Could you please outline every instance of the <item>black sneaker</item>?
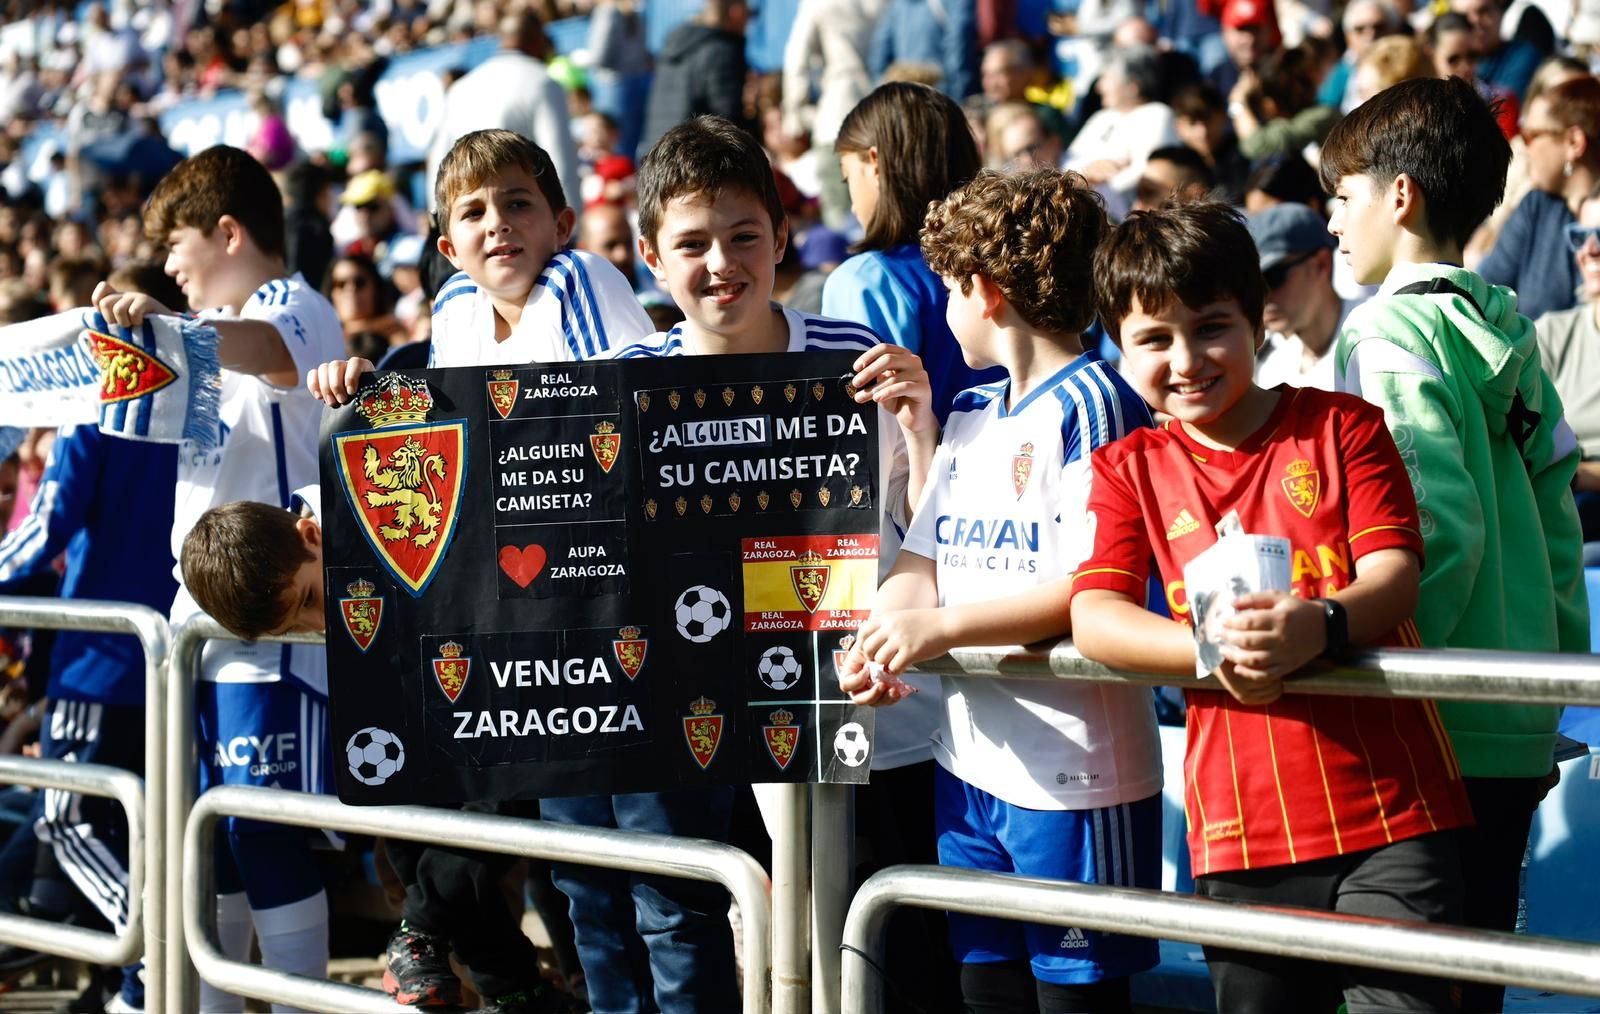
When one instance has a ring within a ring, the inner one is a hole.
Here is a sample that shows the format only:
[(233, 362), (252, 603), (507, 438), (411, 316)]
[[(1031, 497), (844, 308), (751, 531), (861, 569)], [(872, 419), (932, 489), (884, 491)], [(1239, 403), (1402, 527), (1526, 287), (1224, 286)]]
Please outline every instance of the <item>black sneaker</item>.
[(588, 1011), (588, 1006), (567, 995), (547, 986), (540, 986), (533, 989), (484, 998), (484, 1006), (478, 1008), (475, 1014), (571, 1014)]
[(386, 950), (387, 967), (383, 977), (383, 988), (400, 1004), (421, 1007), (442, 1007), (459, 1006), (461, 1002), (461, 983), (449, 965), (449, 946), (445, 937), (413, 930), (404, 921), (391, 937)]

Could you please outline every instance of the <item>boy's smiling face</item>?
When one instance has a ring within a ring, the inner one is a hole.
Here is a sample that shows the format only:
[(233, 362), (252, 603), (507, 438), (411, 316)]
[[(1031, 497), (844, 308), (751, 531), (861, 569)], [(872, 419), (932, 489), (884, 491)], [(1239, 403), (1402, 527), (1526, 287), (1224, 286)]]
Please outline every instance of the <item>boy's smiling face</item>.
[(240, 282), (235, 279), (235, 258), (229, 255), (239, 250), (242, 227), (230, 216), (224, 216), (209, 234), (194, 226), (178, 226), (168, 234), (164, 272), (178, 283), (191, 307), (196, 310), (242, 305), (254, 290), (248, 281)]
[(1392, 267), (1393, 251), (1401, 230), (1390, 201), (1392, 187), (1381, 186), (1369, 175), (1342, 176), (1335, 189), (1329, 232), (1339, 239), (1339, 251), (1351, 266), (1356, 282), (1365, 285), (1375, 285), (1383, 282)]
[(1239, 409), (1257, 389), (1254, 384), (1255, 354), (1264, 334), (1249, 323), (1236, 299), (1230, 296), (1193, 310), (1174, 295), (1163, 308), (1148, 311), (1136, 297), (1121, 324), (1122, 373), (1153, 409), (1181, 421), (1193, 432), (1225, 444), (1249, 435), (1253, 425), (1238, 434)]
[(447, 229), (438, 242), (438, 249), (458, 270), (464, 270), (493, 300), (521, 306), (551, 257), (566, 246), (576, 218), (570, 207), (555, 214), (533, 175), (515, 166), (499, 173), (479, 187), (456, 196), (451, 203)]
[(725, 186), (719, 194), (693, 193), (674, 197), (664, 205), (656, 237), (640, 237), (640, 253), (652, 273), (665, 287), (687, 319), (702, 330), (731, 340), (760, 335), (770, 320), (775, 270), (786, 249), (787, 223), (775, 229), (764, 202), (751, 191)]

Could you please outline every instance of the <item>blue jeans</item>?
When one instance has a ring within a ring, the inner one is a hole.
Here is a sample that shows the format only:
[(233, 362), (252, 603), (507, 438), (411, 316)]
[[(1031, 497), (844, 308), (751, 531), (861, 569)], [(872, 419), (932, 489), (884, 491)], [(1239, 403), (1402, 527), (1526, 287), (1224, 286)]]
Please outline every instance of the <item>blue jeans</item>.
[[(666, 1014), (739, 1011), (726, 890), (719, 885), (555, 862), (551, 879), (569, 899), (576, 946), (587, 980), (589, 1000), (595, 1014), (623, 1014), (659, 1010)], [(541, 818), (552, 822), (723, 840), (729, 837), (735, 790), (730, 786), (701, 789), (541, 800)]]

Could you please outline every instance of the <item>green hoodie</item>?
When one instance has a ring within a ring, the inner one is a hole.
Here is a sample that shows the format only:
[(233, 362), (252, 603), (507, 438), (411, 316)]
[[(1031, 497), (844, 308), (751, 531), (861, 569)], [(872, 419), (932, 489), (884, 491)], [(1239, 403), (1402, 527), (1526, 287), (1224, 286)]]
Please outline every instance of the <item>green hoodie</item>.
[[(1337, 387), (1382, 407), (1414, 486), (1426, 556), (1415, 622), (1424, 646), (1579, 653), (1589, 651), (1588, 607), (1581, 558), (1581, 531), (1570, 488), (1581, 455), (1555, 389), (1540, 364), (1533, 323), (1517, 313), (1515, 293), (1463, 269), (1440, 264), (1397, 264), (1376, 295), (1348, 315), (1335, 347)], [(1550, 771), (1559, 707), (1440, 701), (1438, 707), (1465, 775), (1475, 777), (1534, 777)], [(1440, 278), (1471, 294), (1472, 301), (1448, 292), (1398, 295), (1395, 290)]]

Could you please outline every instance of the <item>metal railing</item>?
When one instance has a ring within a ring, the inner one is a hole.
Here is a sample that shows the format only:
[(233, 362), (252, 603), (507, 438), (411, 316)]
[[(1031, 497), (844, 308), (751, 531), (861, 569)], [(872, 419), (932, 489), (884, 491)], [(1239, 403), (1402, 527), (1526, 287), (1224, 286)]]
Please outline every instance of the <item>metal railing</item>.
[[(195, 800), (196, 762), (192, 735), (168, 740), (165, 775), (172, 787), (165, 820), (169, 840), (186, 845), (168, 856), (165, 885), (170, 913), (168, 968), (174, 1010), (185, 1013), (196, 1008), (196, 972), (221, 989), (264, 1000), (330, 1010), (397, 1010), (376, 991), (310, 979), (228, 960), (216, 947), (211, 915), (195, 908), (211, 896), (211, 826), (220, 815), (253, 817), (277, 823), (393, 837), (608, 868), (722, 883), (739, 903), (743, 929), (744, 1004), (746, 1011), (800, 1014), (809, 983), (806, 954), (805, 786), (783, 785), (782, 839), (802, 842), (799, 847), (774, 849), (775, 891), (757, 861), (738, 848), (713, 841), (547, 823), (427, 807), (349, 807), (325, 796), (238, 786), (215, 788)], [(210, 617), (198, 616), (185, 623), (174, 638), (167, 720), (174, 730), (194, 727), (194, 688), (202, 646), (209, 640), (237, 640)], [(321, 635), (299, 634), (261, 640), (280, 643), (323, 644)], [(790, 928), (772, 934), (774, 900), (784, 908)], [(213, 936), (193, 936), (203, 928)]]
[(551, 860), (718, 883), (727, 888), (741, 911), (744, 958), (743, 1009), (754, 1014), (768, 1010), (769, 968), (766, 961), (772, 927), (768, 877), (755, 860), (738, 848), (714, 841), (493, 816), (421, 806), (351, 807), (331, 797), (246, 786), (223, 786), (204, 793), (195, 804), (183, 842), (184, 918), (190, 956), (206, 981), (236, 994), (323, 1011), (384, 1011), (397, 1009), (387, 997), (373, 990), (299, 976), (228, 960), (218, 948), (213, 915), (214, 872), (211, 861), (215, 822), (227, 815), (311, 828), (327, 828)]
[[(145, 780), (117, 768), (28, 758), (7, 759), (0, 769), (0, 782), (15, 782), (118, 799), (128, 812), (130, 897), (128, 921), (121, 936), (77, 930), (19, 916), (0, 917), (0, 941), (51, 953), (114, 964), (126, 963), (138, 955), (141, 936), (145, 961), (144, 983), (147, 1010), (166, 1010), (165, 897), (160, 887), (167, 843), (160, 833), (167, 781), (163, 776), (164, 685), (170, 640), (167, 618), (140, 604), (49, 598), (0, 596), (0, 626), (129, 634), (140, 641), (145, 670)], [(85, 949), (104, 953), (91, 959)]]
[[(876, 873), (857, 891), (845, 920), (837, 996), (845, 1014), (874, 1014), (882, 1008), (881, 940), (887, 914), (900, 905), (1179, 940), (1298, 958), (1600, 996), (1600, 945), (1428, 924), (1374, 919), (1282, 907), (1239, 904), (1150, 890), (1069, 883), (947, 867), (900, 865)], [(1357, 652), (1339, 666), (1317, 665), (1285, 681), (1285, 691), (1296, 693), (1600, 706), (1600, 662), (1595, 656), (1397, 648)], [(1214, 680), (1116, 671), (1084, 658), (1068, 641), (1023, 648), (962, 649), (918, 665), (919, 671), (944, 675), (1044, 679), (1218, 689)]]

